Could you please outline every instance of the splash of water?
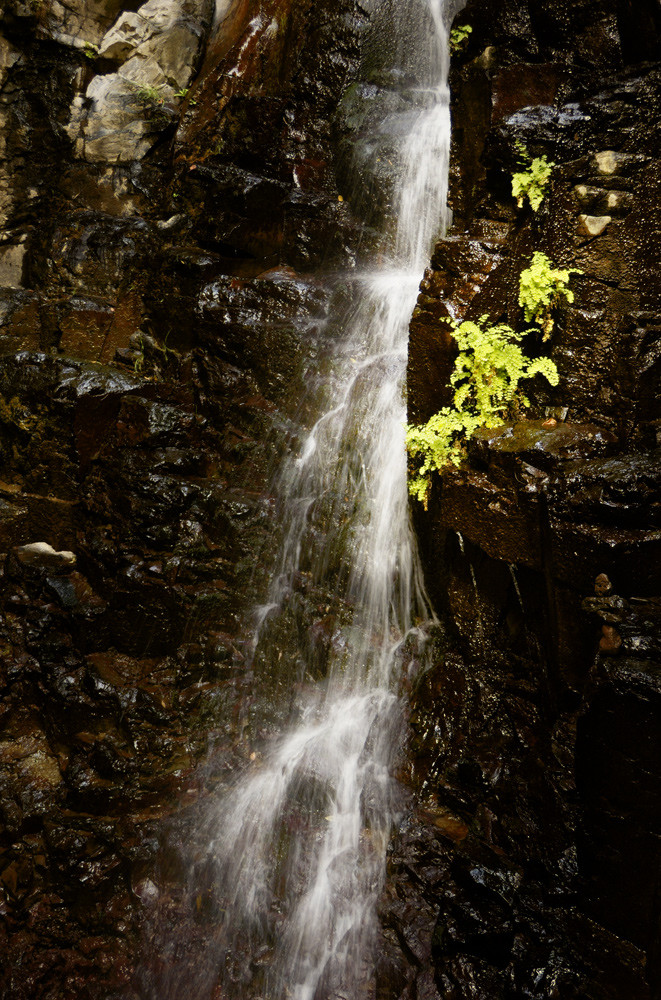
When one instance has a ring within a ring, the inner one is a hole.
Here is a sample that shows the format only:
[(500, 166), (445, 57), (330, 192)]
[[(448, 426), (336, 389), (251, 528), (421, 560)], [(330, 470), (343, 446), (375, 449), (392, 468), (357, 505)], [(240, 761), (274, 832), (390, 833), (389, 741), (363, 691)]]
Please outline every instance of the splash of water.
[[(404, 434), (406, 416), (403, 391), (409, 323), (433, 238), (445, 225), (449, 122), (447, 84), (447, 39), (443, 0), (409, 0), (398, 5), (408, 47), (403, 66), (411, 81), (403, 110), (385, 117), (380, 132), (396, 138), (394, 211), (379, 264), (354, 277), (354, 307), (344, 323), (332, 367), (325, 407), (297, 455), (282, 468), (278, 486), (286, 519), (285, 540), (266, 604), (259, 611), (256, 641), (267, 642), (268, 623), (285, 608), (302, 570), (315, 585), (330, 587), (342, 597), (348, 640), (330, 659), (327, 678), (309, 697), (299, 721), (253, 772), (244, 776), (215, 812), (208, 858), (213, 860), (222, 901), (223, 940), (228, 951), (238, 947), (268, 950), (268, 972), (261, 988), (269, 1000), (364, 996), (376, 928), (375, 907), (384, 881), (386, 845), (397, 809), (397, 790), (390, 773), (400, 740), (401, 708), (397, 692), (401, 671), (424, 638), (417, 623), (429, 617), (408, 512)], [(223, 996), (247, 996), (247, 986), (225, 982)]]

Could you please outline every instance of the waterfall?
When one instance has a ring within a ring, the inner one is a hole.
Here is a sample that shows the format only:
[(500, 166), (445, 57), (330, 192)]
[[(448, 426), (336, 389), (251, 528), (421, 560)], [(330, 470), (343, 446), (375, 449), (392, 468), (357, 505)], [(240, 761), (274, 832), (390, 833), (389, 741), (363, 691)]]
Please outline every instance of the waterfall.
[[(402, 738), (402, 683), (420, 658), (425, 638), (421, 625), (429, 616), (409, 518), (406, 479), (404, 384), (409, 324), (433, 239), (445, 226), (449, 141), (447, 26), (444, 0), (407, 0), (388, 10), (392, 45), (401, 52), (399, 104), (384, 116), (378, 133), (388, 139), (395, 180), (391, 196), (392, 210), (376, 260), (347, 277), (353, 305), (341, 316), (321, 413), (296, 454), (285, 462), (276, 484), (285, 523), (283, 544), (266, 603), (258, 611), (254, 655), (268, 658), (269, 630), (287, 606), (303, 573), (311, 586), (331, 589), (341, 603), (339, 638), (330, 654), (325, 678), (305, 689), (296, 722), (213, 809), (204, 863), (213, 867), (220, 923), (218, 965), (225, 969), (220, 995), (237, 999), (255, 995), (272, 1000), (319, 1000), (329, 996), (351, 1000), (369, 994), (378, 897), (383, 887), (387, 844), (399, 803), (392, 769)], [(258, 984), (246, 984), (232, 969), (233, 955), (249, 951)]]

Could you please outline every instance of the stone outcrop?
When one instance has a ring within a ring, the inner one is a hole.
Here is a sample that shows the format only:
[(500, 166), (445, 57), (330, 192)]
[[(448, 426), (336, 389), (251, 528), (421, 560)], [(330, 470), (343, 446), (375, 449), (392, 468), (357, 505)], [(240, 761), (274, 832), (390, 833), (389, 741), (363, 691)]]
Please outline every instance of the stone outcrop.
[(163, 106), (175, 104), (183, 98), (199, 63), (214, 11), (211, 0), (183, 0), (178, 4), (166, 3), (161, 0), (149, 0), (136, 11), (125, 11), (99, 43), (97, 57), (101, 65), (118, 65), (118, 71), (94, 75), (84, 94), (74, 99), (68, 133), (73, 141), (76, 156), (91, 162), (124, 163), (140, 159), (150, 149), (169, 116), (157, 114)]
[[(434, 479), (428, 513), (415, 510), (429, 591), (445, 625), (435, 665), (413, 701), (411, 777), (420, 804), (392, 855), (393, 893), (383, 906), (390, 939), (389, 968), (411, 983), (433, 964), (436, 986), (419, 986), (424, 996), (463, 997), (659, 997), (659, 953), (661, 709), (658, 693), (661, 640), (659, 395), (661, 298), (657, 259), (661, 156), (661, 72), (658, 62), (659, 18), (653, 4), (494, 3), (471, 0), (456, 20), (473, 26), (468, 45), (453, 60), (452, 230), (435, 248), (410, 329), (409, 416), (418, 423), (449, 402), (454, 346), (444, 316), (473, 319), (482, 315), (526, 329), (518, 301), (519, 275), (540, 250), (558, 266), (579, 268), (571, 283), (575, 301), (557, 306), (551, 338), (529, 334), (523, 343), (528, 354), (549, 353), (561, 373), (557, 388), (534, 382), (525, 419), (475, 436), (465, 464)], [(537, 214), (511, 197), (511, 175), (520, 168), (520, 145), (554, 163), (548, 192)], [(418, 897), (436, 928), (409, 923), (410, 900)]]

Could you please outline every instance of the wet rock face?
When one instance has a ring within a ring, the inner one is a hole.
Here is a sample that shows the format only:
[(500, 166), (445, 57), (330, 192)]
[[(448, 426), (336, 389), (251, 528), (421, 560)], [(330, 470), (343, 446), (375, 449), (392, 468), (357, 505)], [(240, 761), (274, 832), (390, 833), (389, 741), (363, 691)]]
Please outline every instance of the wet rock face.
[[(3, 695), (1, 751), (3, 848), (2, 892), (8, 931), (3, 988), (7, 996), (39, 995), (39, 980), (73, 984), (84, 995), (100, 995), (129, 976), (135, 957), (134, 933), (141, 904), (131, 885), (154, 859), (157, 821), (176, 801), (206, 743), (206, 730), (220, 724), (230, 735), (247, 669), (237, 634), (238, 616), (267, 527), (267, 507), (260, 497), (256, 441), (234, 427), (219, 433), (194, 405), (195, 390), (154, 383), (136, 374), (34, 354), (6, 358), (2, 370), (2, 442), (3, 468), (12, 474), (0, 486), (2, 550), (0, 643)], [(253, 467), (252, 487), (232, 485)], [(227, 411), (242, 404), (227, 401)]]
[[(643, 946), (631, 941), (631, 934), (619, 934), (585, 904), (583, 842), (576, 846), (576, 830), (582, 831), (584, 818), (572, 772), (576, 741), (575, 722), (563, 714), (550, 715), (538, 694), (540, 679), (534, 675), (534, 635), (526, 659), (522, 641), (518, 663), (506, 653), (483, 664), (463, 659), (451, 647), (445, 651), (443, 669), (426, 677), (412, 704), (412, 768), (407, 777), (417, 791), (417, 800), (391, 851), (389, 889), (382, 902), (385, 945), (383, 996), (467, 997), (602, 998), (649, 997)], [(428, 968), (434, 969), (434, 983), (429, 983)]]
[[(275, 546), (268, 469), (297, 431), (292, 418), (300, 400), (316, 331), (326, 321), (330, 289), (308, 269), (351, 263), (362, 228), (339, 198), (333, 149), (345, 126), (333, 113), (356, 75), (367, 12), (354, 3), (265, 3), (257, 20), (243, 2), (220, 4), (214, 26), (210, 2), (60, 4), (47, 0), (42, 4), (7, 3), (0, 18), (0, 227), (0, 913), (0, 995), (17, 1000), (58, 994), (89, 998), (131, 996), (141, 915), (164, 889), (154, 869), (168, 816), (187, 788), (211, 732), (225, 760), (244, 729), (252, 682), (243, 629), (246, 608), (262, 590)], [(179, 871), (176, 848), (160, 868)]]
[[(454, 348), (444, 316), (475, 319), (482, 315), (525, 329), (517, 281), (537, 250), (559, 266), (580, 268), (570, 283), (576, 297), (555, 310), (550, 340), (531, 333), (524, 341), (527, 354), (549, 353), (561, 373), (558, 387), (532, 383), (527, 419), (475, 435), (466, 464), (435, 479), (428, 512), (415, 511), (429, 591), (447, 623), (434, 668), (413, 701), (411, 782), (419, 798), (392, 854), (393, 888), (384, 903), (388, 961), (409, 989), (430, 960), (442, 997), (659, 997), (659, 807), (661, 707), (657, 692), (660, 657), (659, 498), (659, 338), (661, 303), (656, 253), (661, 133), (658, 51), (644, 38), (659, 39), (656, 6), (641, 4), (495, 4), (470, 0), (456, 21), (474, 27), (467, 48), (453, 60), (452, 231), (435, 248), (410, 329), (409, 417), (421, 422), (449, 401)], [(511, 174), (520, 169), (517, 142), (555, 164), (540, 211), (518, 207), (511, 193)], [(407, 924), (417, 899), (436, 920), (434, 932)], [(383, 996), (409, 996), (405, 989), (384, 988)]]

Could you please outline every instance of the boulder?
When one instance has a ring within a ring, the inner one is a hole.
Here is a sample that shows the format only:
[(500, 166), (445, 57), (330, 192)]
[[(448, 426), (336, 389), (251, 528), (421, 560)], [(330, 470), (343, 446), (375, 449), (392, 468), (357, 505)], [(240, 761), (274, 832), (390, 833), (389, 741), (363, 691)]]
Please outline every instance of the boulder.
[(157, 0), (149, 0), (138, 11), (123, 13), (100, 42), (98, 58), (118, 64), (118, 71), (92, 77), (85, 94), (74, 99), (68, 130), (78, 155), (89, 162), (124, 163), (142, 159), (163, 130), (172, 120), (172, 103), (187, 86), (196, 70), (211, 19), (211, 0), (181, 0), (173, 5)]

